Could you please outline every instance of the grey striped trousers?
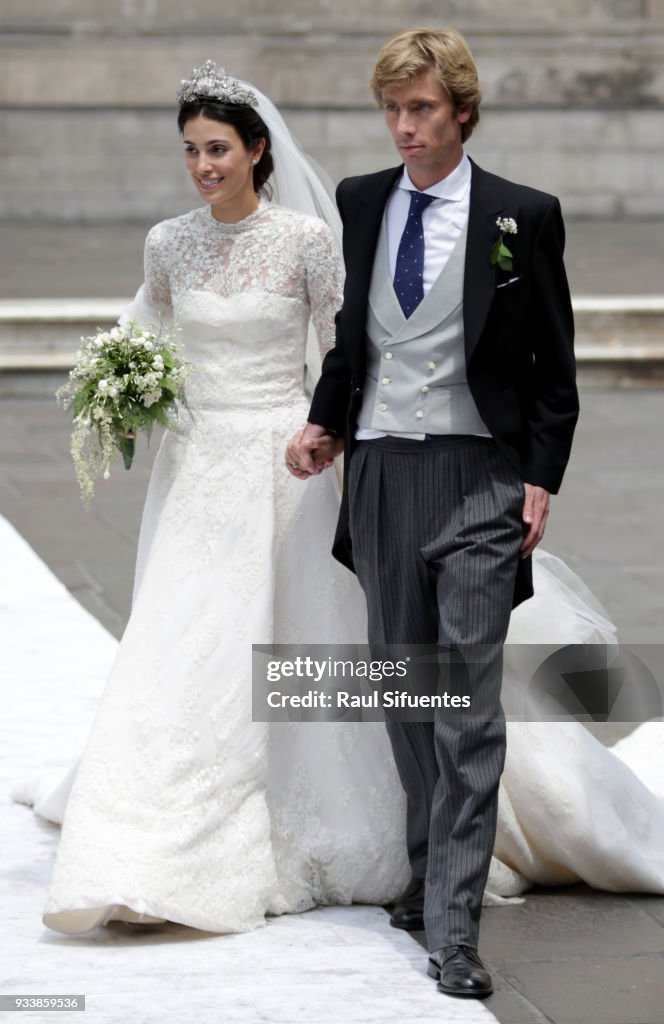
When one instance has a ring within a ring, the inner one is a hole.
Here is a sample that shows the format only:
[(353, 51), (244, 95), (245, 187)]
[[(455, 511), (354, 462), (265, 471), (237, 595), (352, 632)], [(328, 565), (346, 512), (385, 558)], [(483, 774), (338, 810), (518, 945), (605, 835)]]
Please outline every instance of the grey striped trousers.
[(389, 437), (359, 443), (351, 461), (349, 477), (350, 520), (354, 565), (367, 599), (370, 644), (494, 645), (495, 653), (470, 683), (481, 687), (484, 707), (493, 708), (489, 715), (459, 717), (437, 710), (433, 722), (386, 721), (408, 808), (407, 841), (413, 876), (425, 879), (425, 925), (429, 950), (459, 943), (477, 947), (481, 904), (495, 837), (498, 789), (505, 756), (505, 725), (500, 702), (502, 648), (509, 622), (519, 550), (524, 534), (522, 519), (524, 494), (523, 481), (492, 439), (455, 435), (434, 437), (424, 442)]

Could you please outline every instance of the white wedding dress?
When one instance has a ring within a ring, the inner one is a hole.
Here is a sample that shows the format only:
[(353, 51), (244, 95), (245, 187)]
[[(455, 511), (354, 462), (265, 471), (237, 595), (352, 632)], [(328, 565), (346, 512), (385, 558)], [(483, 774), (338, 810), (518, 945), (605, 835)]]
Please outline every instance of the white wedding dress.
[(388, 756), (376, 757), (370, 734), (388, 751), (380, 726), (251, 722), (251, 644), (343, 642), (364, 635), (364, 600), (351, 574), (329, 557), (338, 506), (335, 477), (330, 471), (305, 483), (291, 477), (284, 465), (285, 443), (306, 420), (308, 404), (302, 384), (310, 310), (323, 351), (332, 345), (341, 285), (339, 258), (328, 228), (320, 221), (262, 202), (258, 210), (236, 225), (218, 223), (207, 206), (154, 227), (147, 238), (145, 291), (128, 315), (172, 315), (180, 330), (183, 355), (197, 367), (186, 389), (192, 416), (182, 415), (183, 435), (166, 433), (156, 459), (142, 521), (132, 613), (69, 798), (45, 922), (64, 931), (80, 931), (109, 918), (144, 914), (219, 932), (248, 930), (263, 922), (265, 914), (302, 911), (318, 903), (381, 902), (396, 894), (409, 877), (401, 834), (393, 826), (404, 814), (396, 770)]
[[(165, 919), (216, 932), (244, 931), (264, 923), (265, 915), (302, 911), (319, 903), (388, 902), (404, 888), (409, 877), (405, 848), (405, 803), (382, 723), (260, 723), (251, 721), (251, 643), (364, 643), (366, 636), (364, 599), (356, 580), (329, 554), (338, 508), (336, 477), (330, 471), (303, 483), (286, 473), (284, 443), (307, 418), (303, 371), (310, 312), (323, 352), (333, 343), (333, 315), (340, 301), (340, 266), (329, 231), (321, 222), (263, 202), (257, 211), (236, 225), (220, 224), (206, 207), (152, 228), (146, 246), (146, 283), (129, 315), (175, 318), (186, 357), (198, 367), (187, 389), (192, 418), (182, 417), (182, 435), (166, 434), (157, 457), (143, 514), (132, 612), (82, 760), (53, 793), (36, 784), (20, 787), (14, 797), (64, 825), (44, 922), (61, 932), (81, 932), (112, 919)], [(664, 792), (647, 789), (647, 772), (664, 757), (660, 732), (648, 727), (649, 760), (639, 776), (591, 736), (581, 725), (509, 724), (507, 762), (501, 789), (498, 835), (486, 902), (518, 894), (534, 882), (560, 884), (582, 879), (599, 887), (664, 892)], [(541, 553), (535, 561), (536, 597), (515, 611), (508, 641), (526, 643), (614, 642), (613, 626), (579, 579), (556, 559)], [(506, 694), (518, 692), (526, 666), (520, 646), (506, 649)], [(629, 738), (621, 754), (628, 763), (640, 741)]]

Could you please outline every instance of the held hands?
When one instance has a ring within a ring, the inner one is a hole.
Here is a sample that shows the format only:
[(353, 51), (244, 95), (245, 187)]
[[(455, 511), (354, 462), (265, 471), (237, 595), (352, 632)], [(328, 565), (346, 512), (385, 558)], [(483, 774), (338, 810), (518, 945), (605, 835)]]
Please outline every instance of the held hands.
[(302, 430), (295, 434), (287, 446), (285, 458), (287, 468), (292, 475), (303, 480), (313, 475), (317, 475), (332, 465), (336, 456), (340, 454), (343, 449), (343, 439), (329, 434), (324, 427), (313, 424), (307, 424)]
[(529, 528), (520, 550), (520, 558), (526, 558), (532, 553), (543, 537), (550, 508), (550, 495), (548, 491), (541, 487), (525, 483), (525, 498), (522, 518)]

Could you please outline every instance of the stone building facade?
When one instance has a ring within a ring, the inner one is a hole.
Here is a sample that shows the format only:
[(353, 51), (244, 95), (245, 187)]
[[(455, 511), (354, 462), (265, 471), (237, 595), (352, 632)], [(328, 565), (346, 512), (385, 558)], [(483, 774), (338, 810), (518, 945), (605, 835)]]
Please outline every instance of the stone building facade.
[(300, 142), (336, 179), (398, 162), (367, 84), (376, 51), (388, 36), (411, 25), (453, 24), (467, 36), (477, 60), (484, 93), (481, 122), (467, 149), (479, 163), (508, 177), (559, 194), (567, 216), (616, 219), (664, 217), (664, 0), (414, 0), (406, 7), (400, 0), (143, 0), (1, 0), (0, 19), (0, 219), (66, 221), (154, 220), (184, 211), (197, 203), (183, 167), (175, 122), (174, 94), (180, 79), (209, 56), (238, 76), (250, 79), (276, 101)]

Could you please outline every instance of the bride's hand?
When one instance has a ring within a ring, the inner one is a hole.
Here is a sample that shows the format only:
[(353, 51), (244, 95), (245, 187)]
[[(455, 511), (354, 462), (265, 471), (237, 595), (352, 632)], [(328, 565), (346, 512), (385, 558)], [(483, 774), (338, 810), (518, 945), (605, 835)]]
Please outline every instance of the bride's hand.
[[(286, 448), (285, 458), (286, 466), (289, 472), (298, 479), (305, 480), (321, 471), (316, 465), (309, 449), (303, 448), (303, 440), (307, 435), (307, 428), (312, 425), (307, 424), (305, 428), (297, 432), (291, 439)], [(315, 428), (322, 430), (324, 428)]]

